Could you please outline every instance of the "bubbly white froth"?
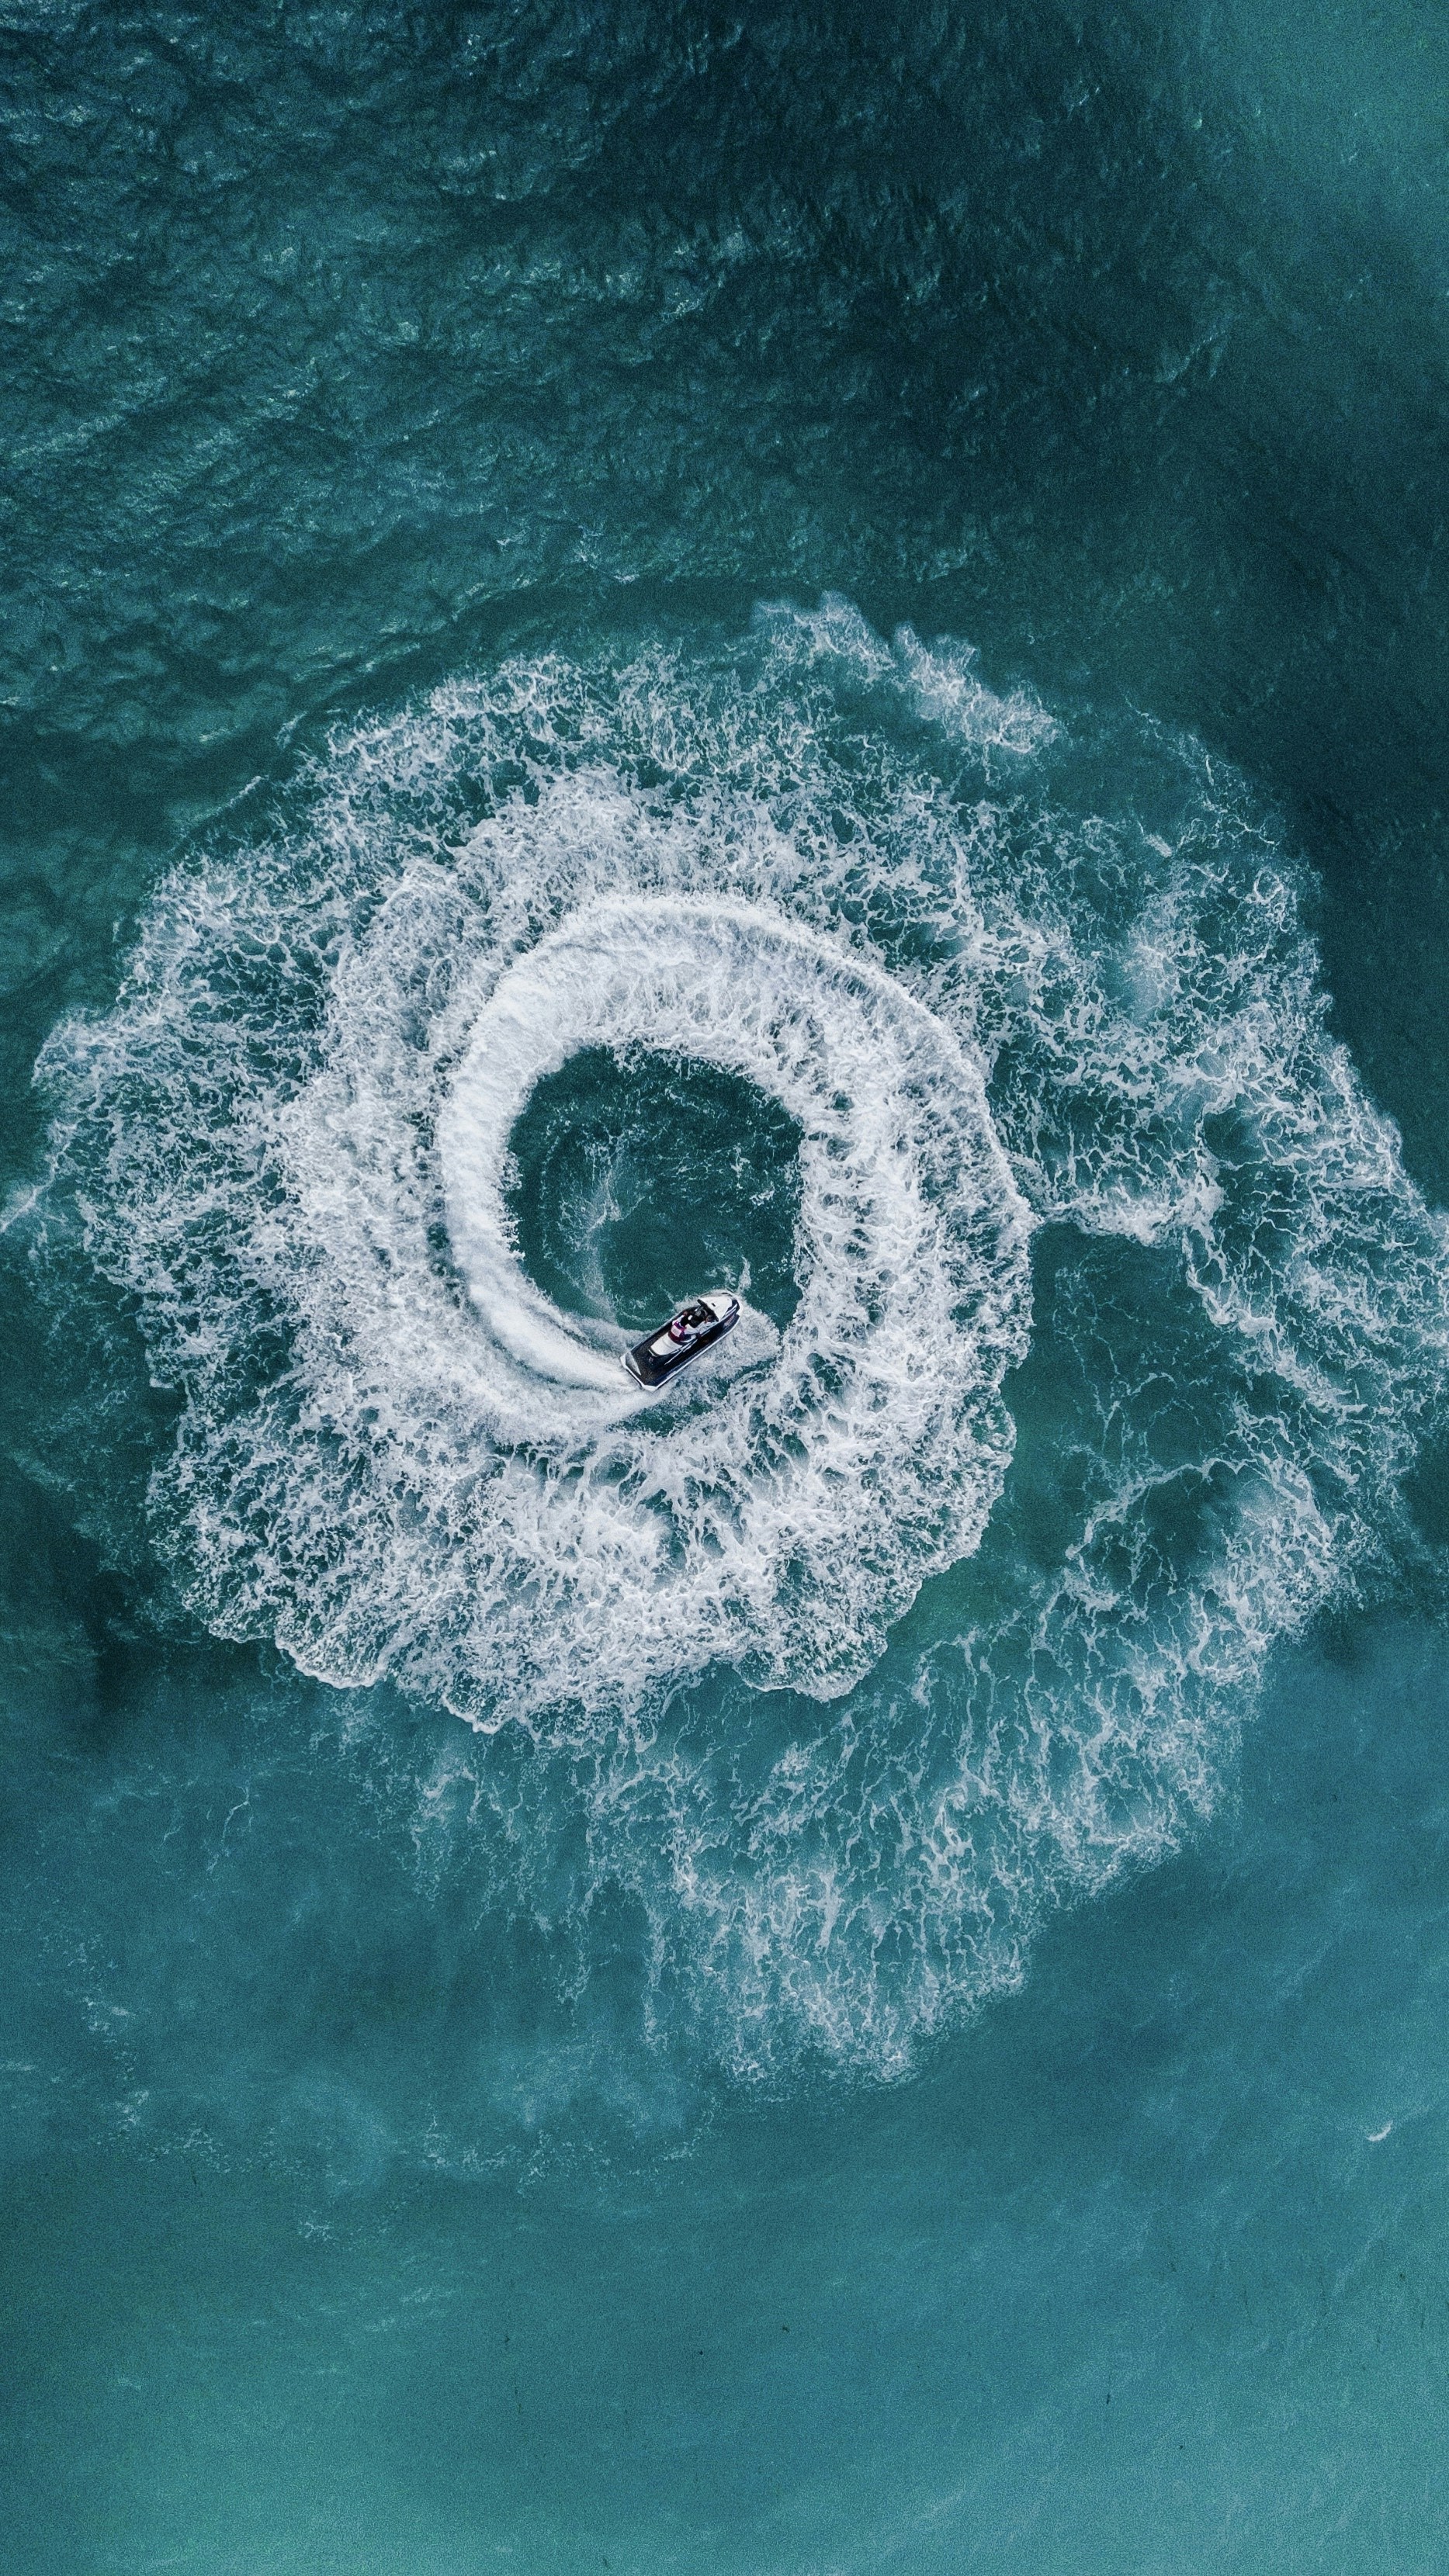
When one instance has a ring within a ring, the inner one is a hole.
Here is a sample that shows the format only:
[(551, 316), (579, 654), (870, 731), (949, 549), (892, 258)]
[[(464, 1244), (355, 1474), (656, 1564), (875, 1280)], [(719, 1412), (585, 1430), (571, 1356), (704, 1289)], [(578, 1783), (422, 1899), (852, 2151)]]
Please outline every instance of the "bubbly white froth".
[[(840, 602), (767, 613), (748, 642), (706, 656), (650, 649), (617, 668), (525, 659), (332, 747), (297, 818), (261, 849), (204, 856), (161, 887), (113, 1013), (56, 1033), (44, 1065), (60, 1096), (54, 1208), (71, 1188), (94, 1261), (135, 1296), (155, 1372), (185, 1400), (175, 1451), (153, 1478), (153, 1528), (189, 1602), (223, 1634), (273, 1636), (305, 1669), (342, 1684), (387, 1678), (488, 1728), (522, 1718), (537, 1740), (531, 1791), (512, 1790), (506, 1833), (580, 1925), (601, 1885), (630, 1890), (649, 1922), (660, 2012), (703, 2022), (728, 2062), (758, 2072), (810, 2051), (894, 2072), (926, 2032), (1014, 1974), (1043, 1906), (1159, 1849), (1211, 1805), (1237, 1719), (1271, 1645), (1373, 1556), (1425, 1410), (1440, 1402), (1446, 1344), (1445, 1242), (1326, 1021), (1290, 866), (1196, 757), (1122, 730), (1106, 817), (1071, 786), (1072, 745), (1025, 695), (996, 699), (956, 649), (880, 641)], [(638, 1396), (617, 1364), (626, 1333), (559, 1312), (524, 1273), (507, 1214), (509, 1135), (537, 1083), (584, 1048), (653, 1049), (737, 1074), (784, 1105), (800, 1130), (799, 1306), (783, 1334), (758, 1314), (657, 1403)], [(567, 1815), (583, 1824), (585, 1852), (566, 1900), (552, 1877)], [(1032, 1237), (1050, 1290), (1031, 1336)], [(886, 1643), (933, 1574), (951, 1583)]]
[[(504, 1177), (513, 1127), (537, 1082), (589, 1046), (623, 1051), (640, 1044), (736, 1073), (780, 1100), (802, 1128), (801, 1307), (776, 1359), (768, 1406), (776, 1424), (811, 1416), (810, 1366), (821, 1359), (861, 1383), (852, 1403), (832, 1408), (831, 1442), (849, 1441), (856, 1473), (879, 1468), (878, 1448), (911, 1448), (944, 1389), (960, 1385), (968, 1396), (999, 1356), (1001, 1306), (1022, 1295), (1026, 1216), (990, 1122), (980, 1077), (944, 1026), (878, 970), (755, 906), (709, 903), (679, 893), (585, 905), (506, 970), (483, 1001), (437, 1126), (439, 1163), (453, 1248), (490, 1340), (517, 1365), (499, 1387), (498, 1419), (514, 1438), (579, 1419), (578, 1391), (600, 1399), (600, 1414), (626, 1410), (623, 1374), (555, 1310), (520, 1270), (505, 1202)], [(724, 1457), (742, 1438), (743, 1395), (707, 1415), (696, 1440)], [(976, 1201), (1001, 1235), (1001, 1260), (982, 1262), (975, 1228), (963, 1230), (957, 1212)]]
[[(409, 1543), (397, 1542), (394, 1505), (366, 1582), (374, 1660), (357, 1678), (418, 1656), (419, 1601), (471, 1599), (429, 1683), (475, 1718), (636, 1700), (646, 1686), (726, 1660), (762, 1681), (832, 1697), (861, 1675), (925, 1575), (975, 1545), (1010, 1455), (999, 1382), (1025, 1345), (1028, 1220), (986, 1109), (980, 1074), (942, 1023), (874, 964), (758, 905), (648, 890), (588, 899), (588, 844), (596, 838), (617, 865), (621, 824), (614, 798), (592, 799), (572, 785), (528, 808), (533, 847), (568, 851), (571, 908), (532, 945), (499, 947), (487, 936), (488, 894), (516, 884), (516, 826), (475, 834), (458, 874), (410, 870), (351, 950), (321, 1068), (277, 1118), (273, 1148), (294, 1225), (271, 1248), (288, 1271), (305, 1245), (308, 1431), (346, 1429), (353, 1474), (411, 1499)], [(739, 1073), (783, 1103), (801, 1129), (800, 1305), (784, 1339), (749, 1309), (715, 1363), (661, 1402), (639, 1395), (618, 1364), (629, 1335), (562, 1316), (522, 1271), (503, 1189), (513, 1126), (539, 1079), (585, 1047), (642, 1045)], [(438, 1027), (406, 1051), (380, 1039), (407, 1012), (401, 991), (435, 905), (452, 913), (456, 967)], [(631, 818), (637, 858), (693, 882), (709, 854), (706, 835), (675, 830), (663, 850), (646, 814)], [(436, 1200), (467, 1301), (438, 1269), (426, 1222)], [(295, 1524), (295, 1434), (270, 1511)], [(354, 1616), (344, 1597), (329, 1615), (324, 1671)], [(310, 1664), (315, 1650), (283, 1600), (280, 1634)], [(425, 1163), (411, 1144), (420, 1116), (433, 1124)], [(474, 916), (458, 938), (462, 884)], [(396, 1628), (376, 1619), (390, 1587)]]

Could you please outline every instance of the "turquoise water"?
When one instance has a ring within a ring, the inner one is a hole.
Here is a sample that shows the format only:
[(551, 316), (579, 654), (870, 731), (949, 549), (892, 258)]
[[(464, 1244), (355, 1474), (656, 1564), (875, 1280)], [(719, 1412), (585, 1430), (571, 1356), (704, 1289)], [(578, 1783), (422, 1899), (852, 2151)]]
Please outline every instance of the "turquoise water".
[[(281, 10), (96, 12), (56, 1), (4, 19), (5, 260), (4, 1403), (4, 2517), (16, 2570), (847, 2576), (847, 2571), (1434, 2570), (1443, 2564), (1449, 1862), (1442, 1609), (1449, 1516), (1444, 803), (1445, 25), (1434, 11)], [(633, 1395), (618, 1353), (676, 1299), (717, 1284), (742, 1296), (739, 1330), (656, 1403)]]

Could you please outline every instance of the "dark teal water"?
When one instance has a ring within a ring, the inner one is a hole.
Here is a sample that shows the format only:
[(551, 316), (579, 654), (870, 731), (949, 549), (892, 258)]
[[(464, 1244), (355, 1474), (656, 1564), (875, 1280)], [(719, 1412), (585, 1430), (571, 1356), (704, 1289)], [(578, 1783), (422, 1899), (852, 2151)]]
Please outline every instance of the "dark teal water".
[[(1444, 1556), (1449, 1534), (1445, 759), (1449, 27), (1428, 7), (1054, 10), (84, 9), (4, 14), (3, 1152), (5, 1161), (3, 2478), (7, 2568), (299, 2576), (611, 2568), (638, 2576), (1438, 2570), (1449, 2311)], [(616, 1355), (673, 1300), (721, 1284), (745, 1299), (737, 1335), (654, 1406), (634, 1402)]]

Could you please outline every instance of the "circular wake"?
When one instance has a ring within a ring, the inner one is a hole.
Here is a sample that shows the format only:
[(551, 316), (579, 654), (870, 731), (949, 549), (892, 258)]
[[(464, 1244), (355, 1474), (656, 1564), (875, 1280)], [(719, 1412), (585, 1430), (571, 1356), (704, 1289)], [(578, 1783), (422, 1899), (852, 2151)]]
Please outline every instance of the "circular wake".
[[(618, 812), (616, 794), (577, 780), (474, 834), (451, 868), (408, 867), (339, 958), (318, 1065), (295, 1090), (250, 1105), (268, 1209), (233, 1249), (269, 1317), (291, 1305), (291, 1364), (252, 1400), (253, 1437), (239, 1449), (231, 1400), (220, 1448), (185, 1440), (171, 1490), (187, 1547), (197, 1531), (193, 1478), (208, 1488), (205, 1606), (225, 1626), (241, 1590), (301, 1664), (336, 1680), (399, 1679), (482, 1721), (636, 1703), (647, 1686), (727, 1661), (757, 1682), (834, 1696), (866, 1670), (925, 1575), (975, 1546), (1010, 1456), (999, 1382), (1025, 1346), (1028, 1225), (974, 1067), (946, 1027), (874, 964), (756, 904), (648, 890), (606, 897), (624, 846), (635, 876), (696, 881), (708, 856), (708, 829)], [(586, 1048), (644, 1046), (743, 1074), (788, 1109), (801, 1129), (797, 1312), (783, 1337), (749, 1309), (719, 1356), (662, 1402), (639, 1395), (619, 1364), (632, 1330), (564, 1316), (524, 1274), (506, 1202), (511, 1134), (539, 1080)], [(530, 844), (532, 899), (549, 894), (539, 859), (566, 871), (567, 911), (532, 941), (489, 936), (520, 875), (520, 831)], [(229, 1374), (239, 1353), (233, 1316), (223, 1307), (215, 1359)], [(432, 1017), (417, 1013), (418, 973), (448, 981)]]
[[(56, 1032), (41, 1067), (59, 1102), (50, 1217), (75, 1206), (91, 1261), (133, 1297), (155, 1377), (182, 1399), (175, 1445), (151, 1478), (152, 1531), (188, 1602), (221, 1634), (271, 1636), (305, 1669), (341, 1684), (388, 1679), (489, 1729), (524, 1719), (530, 1759), (461, 1756), (473, 1816), (496, 1798), (519, 1900), (586, 1931), (603, 1890), (637, 1908), (651, 2028), (703, 2022), (727, 2062), (758, 2071), (810, 2051), (892, 2072), (925, 2032), (1014, 1975), (1042, 1907), (1162, 1848), (1210, 1803), (1266, 1651), (1382, 1547), (1399, 1476), (1443, 1384), (1445, 1244), (1326, 1023), (1291, 869), (1231, 783), (1141, 727), (1068, 737), (1028, 698), (994, 696), (959, 649), (882, 643), (840, 602), (811, 615), (764, 613), (745, 642), (691, 655), (654, 645), (614, 664), (525, 659), (333, 746), (264, 847), (201, 854), (159, 890), (112, 1014)], [(519, 1246), (513, 1141), (540, 1085), (569, 1065), (642, 1053), (734, 1077), (778, 1105), (797, 1144), (793, 1309), (781, 1329), (748, 1304), (739, 1331), (658, 1401), (631, 1388), (618, 1354), (657, 1314), (565, 1311), (528, 1274)], [(456, 1782), (421, 1784), (423, 1823), (456, 1812)]]
[[(479, 1322), (477, 1418), (514, 1460), (524, 1444), (588, 1456), (587, 1475), (552, 1477), (540, 1460), (511, 1579), (552, 1581), (548, 1686), (555, 1699), (727, 1658), (766, 1679), (829, 1693), (857, 1676), (926, 1572), (975, 1546), (1009, 1450), (996, 1394), (1006, 1363), (1024, 1350), (1027, 1225), (974, 1068), (942, 1025), (878, 971), (756, 907), (649, 894), (583, 906), (468, 999), (469, 1038), (437, 1122), (437, 1157), (451, 1244)], [(748, 1078), (791, 1112), (802, 1132), (797, 1312), (782, 1340), (751, 1318), (722, 1349), (733, 1381), (666, 1419), (630, 1388), (618, 1363), (626, 1331), (603, 1350), (529, 1285), (519, 1266), (502, 1190), (513, 1127), (539, 1079), (585, 1048), (647, 1044)]]

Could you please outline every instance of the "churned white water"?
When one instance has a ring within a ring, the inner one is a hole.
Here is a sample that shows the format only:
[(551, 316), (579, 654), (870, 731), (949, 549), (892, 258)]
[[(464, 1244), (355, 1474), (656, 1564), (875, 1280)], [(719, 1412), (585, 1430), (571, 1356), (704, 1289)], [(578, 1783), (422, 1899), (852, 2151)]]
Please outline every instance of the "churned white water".
[[(188, 1605), (223, 1635), (270, 1637), (308, 1671), (345, 1686), (386, 1679), (491, 1731), (517, 1720), (534, 1738), (530, 1785), (511, 1789), (511, 1846), (552, 1869), (569, 1817), (585, 1827), (570, 1904), (618, 1886), (646, 1909), (659, 1981), (739, 2068), (767, 2068), (805, 2047), (891, 2073), (926, 2032), (1014, 1974), (1041, 1907), (1163, 1847), (1217, 1795), (1233, 1715), (1271, 1645), (1374, 1557), (1444, 1364), (1445, 1244), (1326, 1020), (1292, 869), (1239, 790), (1196, 753), (1123, 725), (1085, 747), (1023, 692), (996, 696), (960, 649), (877, 639), (845, 605), (765, 613), (740, 645), (519, 660), (335, 743), (266, 837), (190, 857), (157, 892), (111, 1013), (58, 1031), (42, 1064), (57, 1099), (52, 1224), (73, 1204), (94, 1263), (132, 1298), (155, 1376), (182, 1399), (177, 1440), (152, 1477), (152, 1532)], [(537, 1083), (587, 1049), (650, 1050), (735, 1074), (785, 1107), (800, 1131), (796, 1310), (783, 1332), (751, 1309), (715, 1364), (650, 1402), (618, 1366), (632, 1323), (564, 1314), (525, 1273), (509, 1214), (510, 1138)], [(459, 1749), (459, 1768), (488, 1802), (488, 1748)]]

